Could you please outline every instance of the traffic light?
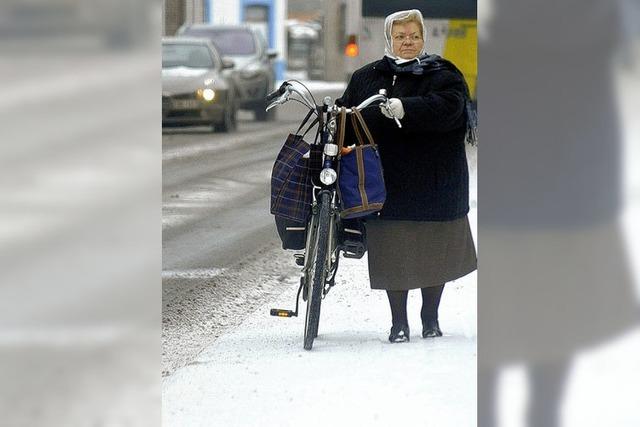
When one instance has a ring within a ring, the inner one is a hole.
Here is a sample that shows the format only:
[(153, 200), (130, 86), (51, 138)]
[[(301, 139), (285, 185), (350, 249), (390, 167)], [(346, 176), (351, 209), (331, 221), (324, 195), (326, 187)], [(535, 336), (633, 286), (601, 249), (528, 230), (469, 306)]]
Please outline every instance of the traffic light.
[(345, 55), (348, 57), (354, 57), (358, 56), (359, 52), (359, 47), (358, 47), (356, 35), (353, 35), (353, 34), (348, 36), (348, 41), (345, 48)]

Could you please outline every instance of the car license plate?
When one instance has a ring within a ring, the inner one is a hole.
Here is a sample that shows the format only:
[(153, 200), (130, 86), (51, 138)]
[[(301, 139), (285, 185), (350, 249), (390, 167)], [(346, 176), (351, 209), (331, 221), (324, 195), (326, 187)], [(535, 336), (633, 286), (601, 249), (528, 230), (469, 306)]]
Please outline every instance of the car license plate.
[(185, 100), (173, 100), (173, 107), (176, 109), (195, 109), (199, 108), (200, 104), (198, 100), (192, 99), (187, 99)]

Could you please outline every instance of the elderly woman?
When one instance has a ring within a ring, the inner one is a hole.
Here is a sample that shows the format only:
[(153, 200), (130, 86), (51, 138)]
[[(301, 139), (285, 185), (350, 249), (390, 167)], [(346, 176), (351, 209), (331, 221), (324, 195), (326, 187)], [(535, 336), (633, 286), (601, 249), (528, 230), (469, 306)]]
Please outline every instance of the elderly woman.
[(393, 342), (409, 341), (410, 334), (406, 308), (408, 290), (421, 288), (423, 302), (421, 312), (423, 338), (443, 336), (438, 321), (438, 308), (445, 284), (476, 270), (476, 255), (468, 219), (468, 170), (465, 151), (465, 139), (472, 141), (468, 88), (462, 75), (453, 64), (437, 56), (425, 54), (425, 28), (420, 10), (395, 12), (385, 19), (386, 52), (384, 57), (357, 70), (353, 75), (342, 97), (336, 102), (340, 105), (354, 106), (384, 87), (390, 98), (390, 109), (402, 122), (400, 129), (385, 108), (364, 110), (363, 115), (379, 148), (383, 165), (387, 196), (383, 210), (373, 218), (367, 218), (368, 261), (371, 289), (386, 289), (391, 308), (392, 324), (389, 340)]

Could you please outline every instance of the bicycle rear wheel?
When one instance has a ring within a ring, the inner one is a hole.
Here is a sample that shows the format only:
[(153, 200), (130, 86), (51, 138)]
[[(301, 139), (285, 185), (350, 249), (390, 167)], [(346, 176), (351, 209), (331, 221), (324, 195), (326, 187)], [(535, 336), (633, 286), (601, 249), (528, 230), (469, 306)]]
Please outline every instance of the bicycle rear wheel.
[(307, 308), (305, 321), (304, 348), (309, 351), (312, 348), (314, 339), (317, 335), (318, 331), (322, 294), (327, 272), (326, 272), (329, 237), (329, 230), (331, 219), (330, 193), (322, 193), (320, 200), (320, 209), (318, 215), (318, 224), (314, 243), (315, 249), (312, 260), (310, 260), (312, 268), (309, 275), (311, 283), (308, 287), (307, 304)]

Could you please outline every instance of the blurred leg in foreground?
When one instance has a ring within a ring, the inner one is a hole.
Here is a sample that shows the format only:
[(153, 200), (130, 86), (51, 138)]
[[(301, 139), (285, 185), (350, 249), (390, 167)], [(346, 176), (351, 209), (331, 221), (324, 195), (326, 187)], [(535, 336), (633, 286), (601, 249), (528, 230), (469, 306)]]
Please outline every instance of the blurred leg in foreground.
[(529, 371), (529, 386), (531, 395), (535, 397), (530, 401), (527, 413), (528, 426), (533, 427), (553, 427), (560, 426), (560, 408), (563, 401), (565, 384), (568, 370), (570, 364), (565, 361), (554, 361), (530, 366)]
[(568, 0), (541, 5), (521, 0), (496, 0), (485, 34), (481, 32), (479, 98), (482, 160), (478, 187), (483, 206), (479, 209), (479, 241), (482, 245), (478, 301), (479, 427), (496, 426), (496, 376), (507, 364), (524, 363), (529, 375), (528, 427), (559, 425), (559, 409), (564, 401), (567, 374), (576, 353), (617, 338), (636, 324), (637, 302), (634, 295), (619, 219), (622, 202), (621, 133), (614, 89), (614, 69), (611, 63), (619, 40), (616, 30), (619, 17), (615, 3), (594, 1), (587, 3)]

